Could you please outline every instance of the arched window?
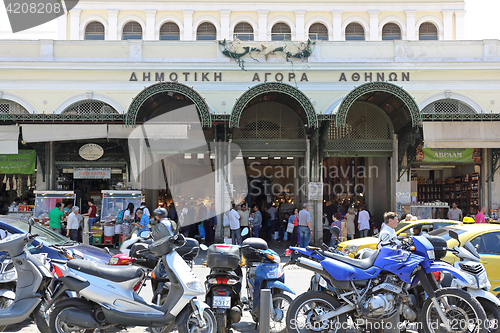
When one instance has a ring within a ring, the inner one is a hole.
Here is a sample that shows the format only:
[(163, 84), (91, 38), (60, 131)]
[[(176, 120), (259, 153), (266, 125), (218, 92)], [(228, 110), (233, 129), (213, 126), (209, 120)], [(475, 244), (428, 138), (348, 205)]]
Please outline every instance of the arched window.
[(364, 41), (365, 39), (365, 34), (363, 26), (358, 23), (351, 23), (346, 26), (345, 31), (345, 40), (348, 41)]
[(216, 40), (217, 38), (217, 33), (216, 28), (212, 23), (208, 22), (204, 22), (198, 26), (197, 33), (197, 40)]
[(62, 113), (63, 114), (89, 115), (104, 114), (118, 114), (118, 112), (111, 106), (103, 102), (98, 100), (94, 100), (90, 99), (91, 100), (84, 100), (76, 102), (67, 107)]
[(419, 32), (419, 40), (438, 40), (438, 33), (437, 28), (433, 23), (429, 22), (425, 22), (420, 25)]
[(95, 21), (88, 23), (85, 29), (85, 34), (84, 39), (87, 40), (104, 40), (105, 38), (105, 29), (102, 23), (98, 22), (99, 21)]
[(401, 40), (401, 30), (400, 28), (397, 24), (393, 23), (388, 23), (386, 24), (385, 24), (382, 30), (382, 40)]
[(180, 38), (180, 30), (177, 24), (173, 22), (166, 22), (161, 26), (159, 35), (161, 41), (162, 40), (179, 40)]
[(137, 39), (141, 39), (143, 38), (142, 27), (139, 23), (135, 22), (129, 22), (123, 27), (122, 40)]
[(245, 22), (240, 22), (242, 23), (239, 23), (235, 26), (233, 35), (233, 39), (238, 39), (242, 41), (253, 41), (254, 39), (254, 33), (253, 28), (249, 23)]
[(431, 103), (422, 109), (421, 113), (426, 114), (472, 114), (476, 113), (474, 109), (468, 105), (458, 100), (452, 99), (442, 99)]
[(0, 99), (0, 114), (29, 114), (29, 113), (24, 107), (17, 103), (13, 101), (5, 99)]
[(323, 40), (327, 41), (328, 39), (328, 30), (327, 28), (324, 24), (320, 23), (315, 23), (310, 26), (309, 31), (309, 38), (312, 40)]
[(271, 39), (272, 41), (276, 41), (291, 40), (291, 30), (289, 26), (285, 23), (277, 23), (272, 27), (271, 34)]

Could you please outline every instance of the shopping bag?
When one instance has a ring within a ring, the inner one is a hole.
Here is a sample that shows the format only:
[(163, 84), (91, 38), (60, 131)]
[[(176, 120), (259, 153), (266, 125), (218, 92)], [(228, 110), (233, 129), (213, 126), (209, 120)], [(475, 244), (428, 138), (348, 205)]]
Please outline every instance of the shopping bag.
[(205, 238), (205, 230), (203, 222), (202, 224), (201, 222), (198, 226), (198, 228), (200, 235), (201, 238)]

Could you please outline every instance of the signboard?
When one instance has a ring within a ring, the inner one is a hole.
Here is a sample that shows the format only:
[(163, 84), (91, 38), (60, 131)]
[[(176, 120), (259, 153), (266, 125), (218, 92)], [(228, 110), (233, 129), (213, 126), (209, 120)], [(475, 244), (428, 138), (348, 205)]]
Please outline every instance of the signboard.
[(103, 148), (99, 145), (90, 143), (92, 144), (86, 144), (82, 146), (79, 150), (79, 155), (84, 159), (93, 161), (98, 159), (103, 156), (104, 152)]
[(417, 150), (416, 162), (435, 162), (442, 163), (446, 162), (465, 163), (481, 163), (481, 149), (475, 148), (458, 148), (454, 149), (438, 148), (422, 148), (418, 147)]
[(321, 182), (309, 182), (308, 191), (308, 199), (309, 201), (318, 200), (323, 200), (323, 183)]
[(34, 150), (19, 150), (19, 154), (0, 154), (0, 174), (32, 174), (35, 172), (36, 158), (36, 154)]
[(73, 174), (73, 178), (76, 179), (110, 179), (111, 177), (111, 168), (74, 168)]

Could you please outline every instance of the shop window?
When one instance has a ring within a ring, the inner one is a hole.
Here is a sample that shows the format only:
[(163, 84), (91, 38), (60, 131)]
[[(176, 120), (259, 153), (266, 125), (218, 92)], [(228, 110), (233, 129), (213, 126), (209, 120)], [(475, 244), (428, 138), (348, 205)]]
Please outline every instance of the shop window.
[(24, 107), (17, 103), (9, 100), (1, 99), (0, 100), (0, 114), (29, 114), (29, 113)]
[(162, 40), (180, 40), (180, 30), (177, 24), (173, 22), (166, 22), (161, 26), (159, 36), (161, 41)]
[(142, 27), (139, 23), (135, 22), (128, 22), (123, 28), (122, 40), (137, 39), (142, 39), (143, 35), (142, 31)]
[(245, 22), (240, 22), (242, 23), (239, 23), (235, 26), (233, 35), (233, 39), (238, 39), (242, 41), (253, 41), (254, 39), (254, 33), (253, 28), (250, 24)]
[(285, 23), (277, 23), (272, 27), (271, 34), (271, 39), (272, 41), (276, 41), (291, 40), (291, 30), (289, 26)]
[(217, 33), (216, 28), (212, 23), (208, 22), (203, 22), (205, 23), (200, 24), (197, 30), (197, 40), (216, 40), (217, 38)]
[(365, 34), (363, 26), (358, 23), (351, 23), (346, 27), (345, 32), (345, 40), (348, 41), (364, 41), (365, 39)]
[(473, 114), (477, 112), (473, 109), (468, 105), (460, 101), (452, 99), (444, 99), (433, 102), (422, 109), (422, 113), (425, 114)]
[(327, 41), (328, 39), (328, 30), (327, 28), (324, 24), (320, 23), (314, 23), (309, 29), (309, 39), (314, 40), (322, 40)]
[(84, 39), (87, 40), (104, 40), (105, 38), (105, 29), (103, 24), (97, 21), (93, 21), (88, 24), (85, 29), (85, 35)]
[(421, 24), (419, 30), (419, 40), (438, 40), (438, 33), (437, 28), (434, 24), (429, 22), (424, 22), (426, 23)]
[(388, 40), (386, 41), (395, 40), (401, 40), (401, 30), (399, 26), (397, 24), (393, 23), (389, 23), (385, 24), (382, 30), (382, 40)]
[(63, 114), (89, 115), (102, 114), (119, 114), (114, 108), (107, 104), (101, 101), (93, 100), (83, 100), (85, 101), (80, 101), (73, 104), (66, 108), (63, 112)]

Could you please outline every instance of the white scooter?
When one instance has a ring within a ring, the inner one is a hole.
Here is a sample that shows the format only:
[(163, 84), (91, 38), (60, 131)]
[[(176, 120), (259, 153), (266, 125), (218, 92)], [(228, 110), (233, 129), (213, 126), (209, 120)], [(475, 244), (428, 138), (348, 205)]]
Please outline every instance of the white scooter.
[(444, 287), (450, 287), (463, 289), (476, 298), (480, 303), (485, 311), (487, 318), (490, 322), (490, 332), (500, 333), (500, 300), (495, 295), (490, 292), (491, 285), (488, 279), (487, 274), (478, 253), (472, 244), (468, 240), (462, 248), (458, 235), (455, 231), (450, 230), (448, 235), (458, 241), (460, 244), (452, 249), (447, 249), (461, 260), (454, 263), (454, 267), (470, 275), (475, 284), (469, 284), (461, 281), (446, 273), (440, 284)]
[[(133, 326), (164, 327), (163, 332), (170, 332), (175, 325), (180, 333), (194, 332), (215, 333), (217, 329), (216, 318), (207, 304), (196, 300), (196, 296), (201, 296), (205, 294), (203, 285), (175, 249), (184, 246), (186, 241), (182, 233), (160, 239), (149, 245), (148, 249), (140, 251), (150, 253), (161, 260), (171, 281), (170, 291), (165, 302), (161, 305), (150, 304), (133, 291), (133, 287), (142, 279), (144, 273), (141, 268), (133, 266), (112, 266), (84, 260), (75, 259), (64, 262), (52, 262), (57, 277), (62, 282), (61, 287), (54, 295), (52, 302), (57, 302), (50, 317), (50, 329), (56, 333), (65, 333), (82, 330), (105, 330), (111, 327), (125, 328)], [(57, 301), (57, 297), (67, 289), (77, 292), (81, 297)]]

